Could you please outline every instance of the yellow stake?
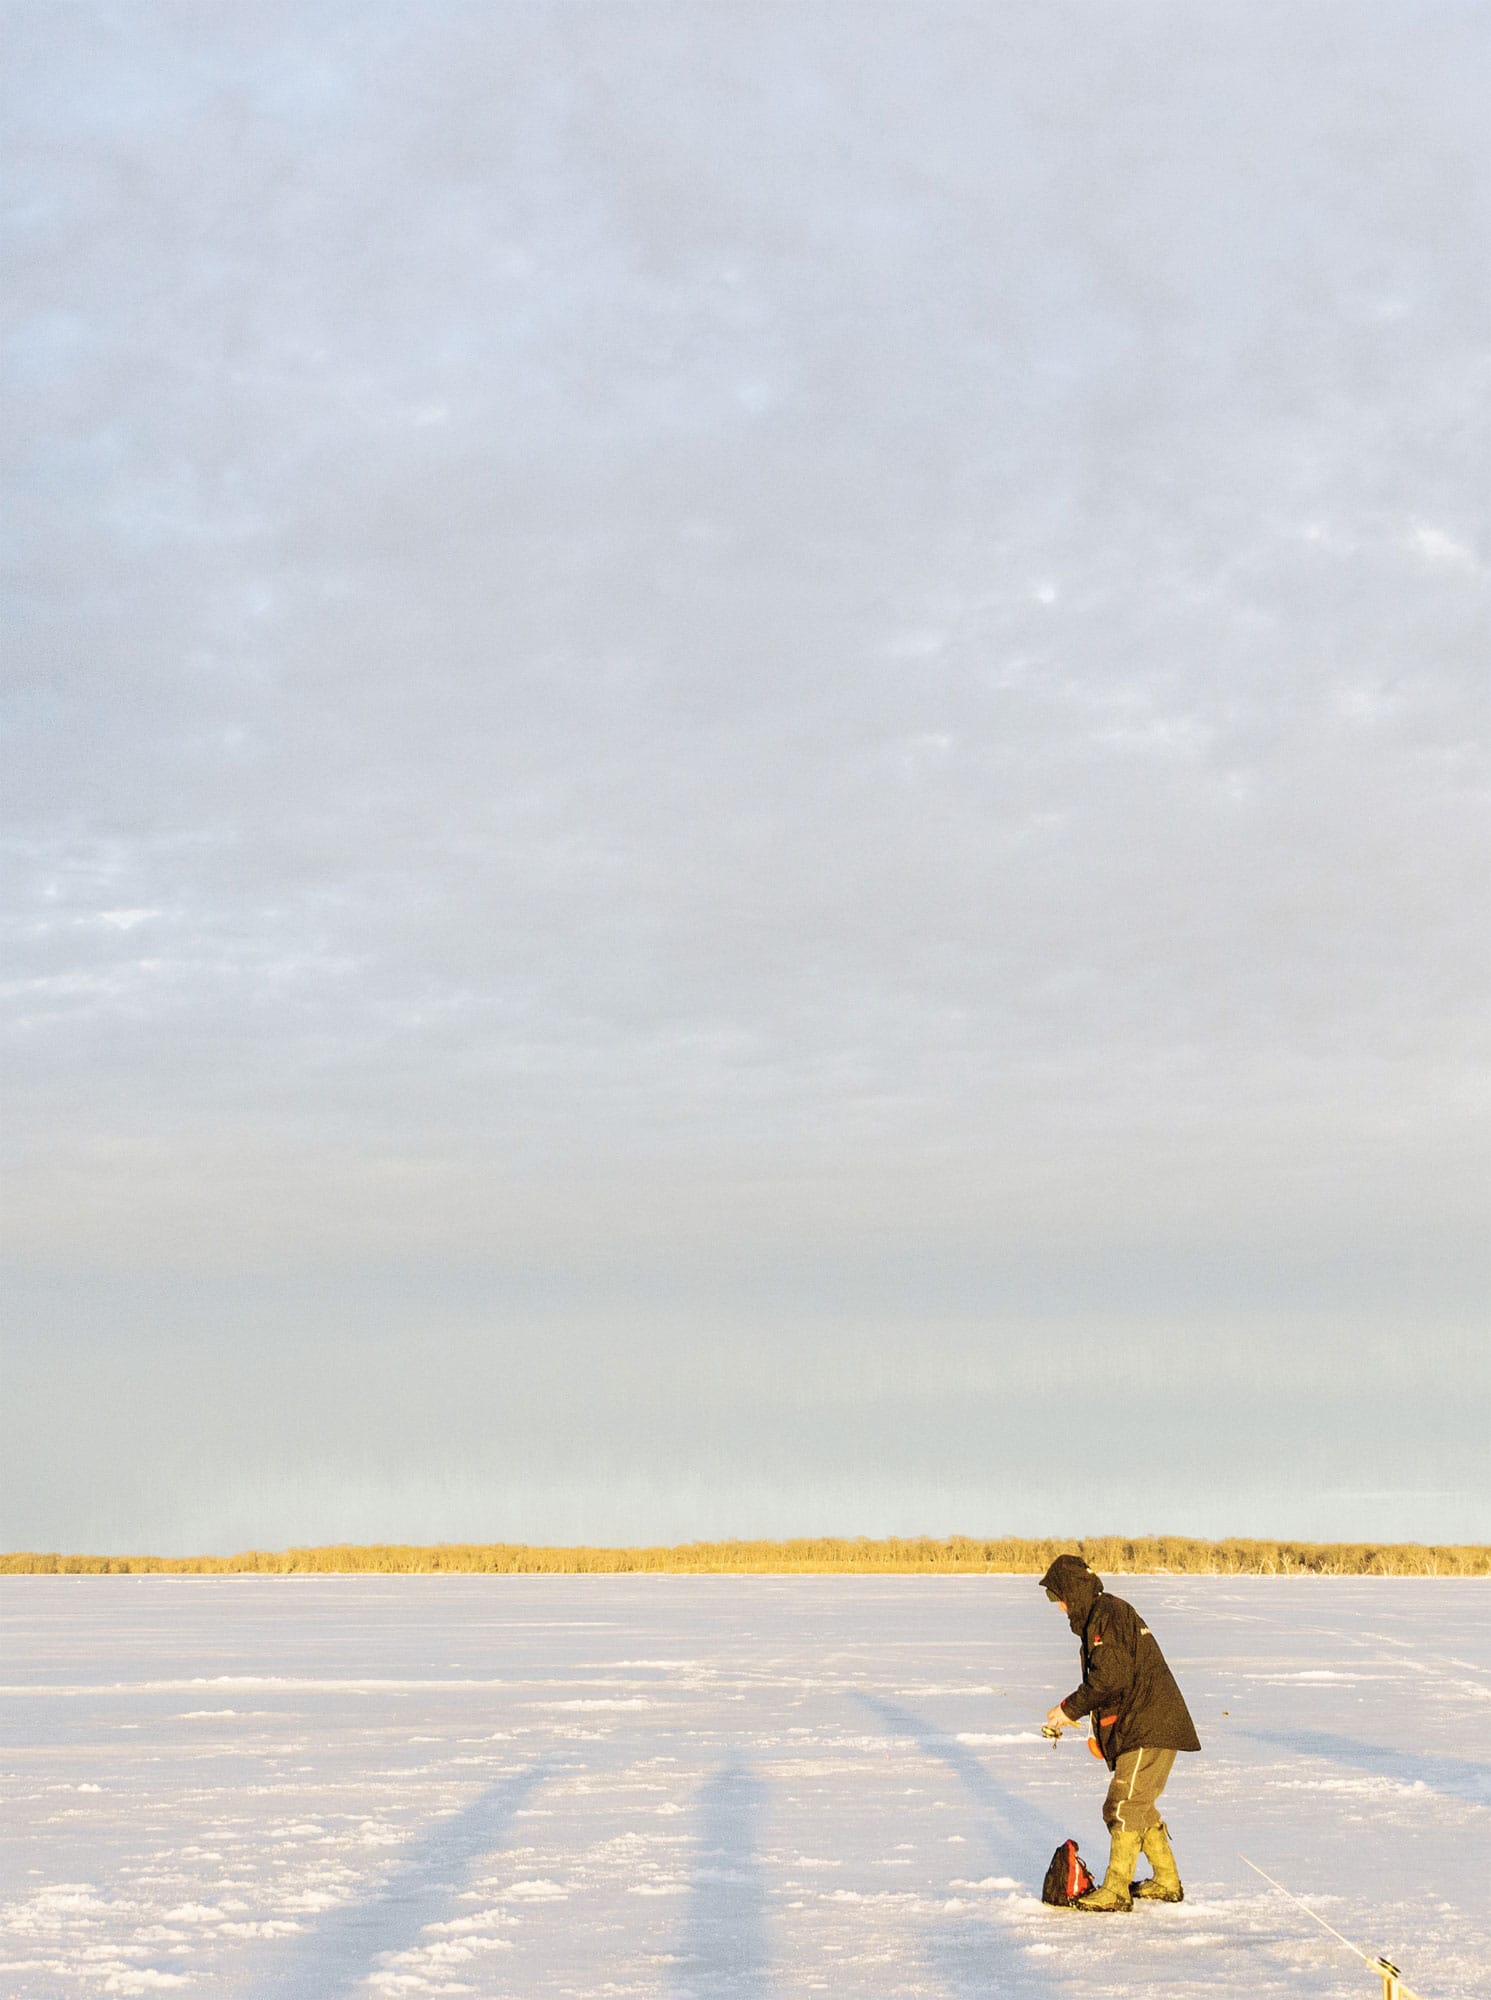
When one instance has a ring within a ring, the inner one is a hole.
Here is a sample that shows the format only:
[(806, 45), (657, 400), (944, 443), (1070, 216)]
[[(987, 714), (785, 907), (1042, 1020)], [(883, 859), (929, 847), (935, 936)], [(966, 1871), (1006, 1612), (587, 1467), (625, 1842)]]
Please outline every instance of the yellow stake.
[(1238, 1858), (1297, 1906), (1378, 1974), (1383, 1983), (1383, 2000), (1421, 2000), (1418, 1996), (1402, 1985), (1397, 1968), (1383, 1956), (1372, 1958), (1279, 1882), (1247, 1857), (1239, 1854)]

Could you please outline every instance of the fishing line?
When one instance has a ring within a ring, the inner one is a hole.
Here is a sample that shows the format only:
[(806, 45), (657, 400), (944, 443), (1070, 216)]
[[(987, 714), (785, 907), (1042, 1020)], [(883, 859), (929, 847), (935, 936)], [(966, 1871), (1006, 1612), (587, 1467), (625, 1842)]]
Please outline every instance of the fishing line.
[(1300, 1909), (1382, 1978), (1386, 2000), (1420, 2000), (1417, 1996), (1401, 1984), (1396, 1967), (1382, 1956), (1372, 1957), (1337, 1930), (1300, 1898), (1240, 1852), (1238, 1858)]

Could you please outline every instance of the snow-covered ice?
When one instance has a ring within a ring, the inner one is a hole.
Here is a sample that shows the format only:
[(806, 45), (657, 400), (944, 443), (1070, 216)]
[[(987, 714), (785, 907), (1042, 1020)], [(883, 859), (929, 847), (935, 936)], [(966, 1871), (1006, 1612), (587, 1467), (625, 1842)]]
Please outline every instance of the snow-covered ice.
[(19, 1578), (5, 1581), (5, 1875), (0, 1980), (6, 1998), (169, 1993), (320, 2000), (350, 1995), (679, 2000), (1027, 1996), (1029, 2000), (1266, 1995), (1298, 2000), (1376, 2000), (1376, 1977), (1241, 1864), (1246, 1853), (1372, 1953), (1386, 1949), (1424, 2000), (1491, 1996), (1491, 1585), (1409, 1579), (1111, 1579), (1151, 1620), (1193, 1707), (1204, 1753), (1180, 1759), (1165, 1803), (1188, 1900), (1102, 1921), (1043, 1908), (1037, 1890), (1053, 1846), (1071, 1832), (1100, 1864), (1103, 1770), (1072, 1736), (1053, 1747), (1037, 1734), (1045, 1709), (1074, 1683), (1075, 1640), (1030, 1578), (665, 1578)]

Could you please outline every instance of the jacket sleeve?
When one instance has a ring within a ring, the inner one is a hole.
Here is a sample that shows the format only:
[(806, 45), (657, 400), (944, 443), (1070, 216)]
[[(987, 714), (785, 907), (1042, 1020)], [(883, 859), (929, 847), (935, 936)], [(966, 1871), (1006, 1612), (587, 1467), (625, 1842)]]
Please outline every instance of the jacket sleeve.
[(1119, 1708), (1134, 1679), (1135, 1658), (1118, 1618), (1105, 1617), (1093, 1631), (1087, 1650), (1087, 1672), (1082, 1684), (1059, 1705), (1075, 1721), (1094, 1711), (1101, 1715)]

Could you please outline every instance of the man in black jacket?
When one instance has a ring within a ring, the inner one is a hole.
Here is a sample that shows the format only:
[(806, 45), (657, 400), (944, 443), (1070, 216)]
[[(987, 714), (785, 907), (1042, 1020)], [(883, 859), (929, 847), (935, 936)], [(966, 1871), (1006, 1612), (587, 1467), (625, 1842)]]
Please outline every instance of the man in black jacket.
[[(1200, 1750), (1199, 1740), (1180, 1690), (1150, 1630), (1130, 1604), (1105, 1592), (1101, 1580), (1079, 1555), (1059, 1556), (1041, 1580), (1048, 1597), (1060, 1604), (1081, 1642), (1082, 1684), (1048, 1713), (1047, 1728), (1057, 1732), (1090, 1714), (1093, 1746), (1113, 1773), (1102, 1812), (1110, 1834), (1110, 1858), (1103, 1882), (1077, 1902), (1076, 1908), (1103, 1913), (1131, 1909), (1134, 1895), (1146, 1900), (1180, 1902), (1184, 1893), (1157, 1802), (1178, 1752)], [(1140, 1884), (1131, 1880), (1141, 1852), (1150, 1860), (1154, 1873)]]

